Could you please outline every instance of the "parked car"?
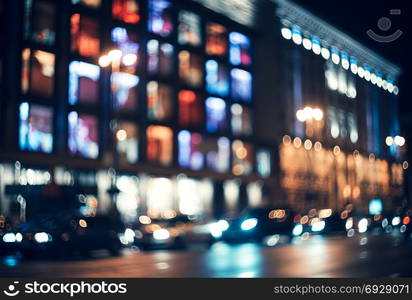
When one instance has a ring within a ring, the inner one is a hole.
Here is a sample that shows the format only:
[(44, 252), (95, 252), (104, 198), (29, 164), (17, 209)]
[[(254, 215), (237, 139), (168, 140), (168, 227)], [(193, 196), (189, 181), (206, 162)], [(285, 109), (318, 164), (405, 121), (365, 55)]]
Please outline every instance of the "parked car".
[(18, 251), (18, 247), (22, 240), (22, 235), (17, 229), (15, 225), (8, 219), (3, 216), (0, 216), (0, 254), (1, 256), (9, 254), (13, 254)]
[(86, 217), (60, 214), (55, 216), (45, 216), (37, 218), (32, 221), (24, 223), (20, 226), (19, 231), (22, 235), (22, 240), (19, 246), (19, 249), (23, 255), (23, 257), (30, 258), (38, 256), (55, 257), (70, 257), (78, 254), (87, 256), (91, 250), (104, 249), (108, 250), (113, 255), (117, 255), (121, 247), (120, 241), (118, 237), (119, 233), (124, 231), (124, 227), (121, 222), (113, 218), (106, 216), (102, 216)]
[(292, 210), (288, 208), (270, 207), (260, 207), (258, 208), (254, 208), (243, 211), (239, 217), (227, 221), (227, 229), (223, 228), (221, 239), (226, 242), (263, 242), (268, 237), (276, 235), (287, 237), (289, 241), (292, 237), (292, 233), (294, 226), (294, 214)]
[(132, 236), (134, 245), (144, 250), (159, 249), (181, 249), (196, 244), (200, 244), (206, 246), (210, 246), (215, 240), (215, 239), (210, 230), (211, 223), (200, 222), (195, 219), (185, 215), (181, 215), (166, 219), (152, 219), (147, 216), (142, 216), (138, 219), (141, 220), (140, 224), (136, 225), (134, 229), (128, 229), (128, 233), (125, 232), (125, 243), (130, 242)]

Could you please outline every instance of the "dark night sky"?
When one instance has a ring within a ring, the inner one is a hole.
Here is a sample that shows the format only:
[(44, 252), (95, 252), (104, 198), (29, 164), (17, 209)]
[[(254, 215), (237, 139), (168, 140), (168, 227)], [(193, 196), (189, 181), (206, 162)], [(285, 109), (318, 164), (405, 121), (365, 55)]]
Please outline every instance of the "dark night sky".
[[(362, 0), (293, 0), (298, 4), (317, 15), (329, 23), (341, 30), (395, 64), (402, 68), (402, 74), (399, 85), (400, 91), (400, 105), (403, 133), (408, 136), (407, 132), (412, 132), (412, 87), (410, 86), (412, 46), (411, 39), (412, 33), (410, 23), (412, 8), (407, 8), (410, 1), (400, 0), (372, 0), (370, 1)], [(388, 35), (399, 29), (403, 31), (403, 35), (398, 39), (391, 43), (378, 43), (369, 38), (366, 34), (367, 29), (373, 29), (377, 34), (384, 35)], [(392, 22), (391, 28), (387, 31), (381, 31), (377, 25), (377, 21), (382, 17), (388, 17)], [(401, 15), (397, 16), (388, 14), (390, 9), (401, 9)]]

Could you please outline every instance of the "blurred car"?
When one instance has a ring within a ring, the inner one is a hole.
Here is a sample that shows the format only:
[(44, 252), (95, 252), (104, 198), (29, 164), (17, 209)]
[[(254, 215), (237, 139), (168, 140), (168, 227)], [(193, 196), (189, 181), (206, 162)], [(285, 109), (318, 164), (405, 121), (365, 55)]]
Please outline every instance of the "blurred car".
[(230, 242), (234, 243), (239, 242), (263, 242), (268, 238), (276, 236), (281, 236), (286, 237), (289, 241), (292, 237), (292, 233), (294, 226), (294, 213), (289, 208), (269, 207), (258, 207), (260, 208), (245, 209), (238, 218), (232, 219), (227, 221), (223, 220), (219, 221), (221, 228), (221, 241)]
[(209, 246), (215, 241), (215, 239), (211, 232), (210, 227), (214, 223), (208, 223), (200, 222), (190, 216), (180, 215), (166, 219), (153, 219), (147, 216), (140, 216), (139, 219), (140, 223), (134, 229), (128, 228), (126, 230), (122, 240), (123, 244), (129, 244), (132, 240), (134, 245), (144, 250), (159, 249), (181, 249), (191, 245), (199, 244)]
[(8, 218), (7, 220), (4, 216), (0, 216), (0, 254), (1, 256), (9, 254), (13, 254), (17, 251), (22, 240), (22, 235), (16, 228)]
[(39, 256), (52, 257), (70, 257), (78, 254), (88, 256), (91, 250), (104, 249), (108, 250), (111, 255), (117, 255), (121, 247), (120, 241), (117, 234), (124, 231), (124, 227), (122, 223), (108, 216), (99, 216), (89, 217), (61, 215), (59, 216), (46, 216), (24, 223), (20, 226), (19, 231), (22, 235), (22, 240), (19, 244), (19, 249), (23, 257), (30, 258)]

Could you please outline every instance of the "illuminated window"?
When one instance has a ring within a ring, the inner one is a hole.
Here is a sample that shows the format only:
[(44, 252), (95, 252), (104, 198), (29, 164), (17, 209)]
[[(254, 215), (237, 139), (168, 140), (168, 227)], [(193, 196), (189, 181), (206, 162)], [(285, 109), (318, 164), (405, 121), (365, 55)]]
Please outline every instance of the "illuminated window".
[(202, 64), (202, 60), (198, 55), (190, 53), (187, 51), (181, 51), (179, 54), (179, 71), (180, 79), (187, 85), (193, 87), (197, 87), (202, 84), (203, 75)]
[(208, 168), (214, 171), (219, 172), (226, 172), (229, 170), (230, 154), (230, 142), (228, 138), (224, 137), (217, 138), (219, 139), (214, 138), (210, 138), (204, 139), (204, 143), (206, 151), (206, 164)]
[(22, 51), (22, 80), (21, 84), (23, 94), (29, 92), (40, 95), (49, 97), (53, 95), (54, 87), (55, 58), (55, 55), (51, 53), (39, 50), (32, 50), (27, 48)]
[(236, 68), (231, 70), (231, 82), (232, 86), (231, 90), (232, 98), (235, 100), (239, 101), (250, 102), (252, 97), (252, 77), (250, 73), (246, 71), (240, 69), (236, 69)]
[(258, 150), (256, 154), (257, 170), (260, 176), (264, 177), (265, 178), (270, 176), (271, 172), (271, 156), (270, 151), (261, 149), (259, 150)]
[(346, 124), (346, 114), (344, 110), (342, 109), (338, 109), (337, 112), (337, 117), (340, 130), (340, 136), (341, 138), (345, 138), (347, 136), (348, 132)]
[(151, 40), (147, 42), (148, 65), (148, 72), (152, 74), (159, 74), (165, 76), (170, 75), (173, 69), (173, 54), (174, 50), (172, 45), (168, 43), (161, 43), (157, 40)]
[(194, 170), (198, 170), (204, 167), (205, 160), (205, 156), (203, 152), (202, 145), (202, 136), (198, 133), (191, 133), (186, 130), (181, 130), (178, 135), (178, 147), (179, 145), (178, 157), (179, 165), (182, 167), (188, 167)]
[(206, 127), (207, 131), (211, 132), (215, 132), (225, 130), (227, 127), (227, 122), (226, 105), (225, 101), (219, 98), (214, 97), (210, 97), (206, 99), (206, 116), (207, 118), (206, 123)]
[(76, 13), (71, 16), (71, 51), (77, 52), (81, 55), (91, 57), (97, 57), (100, 53), (100, 43), (98, 25), (96, 21), (90, 18), (86, 17)]
[(20, 118), (19, 137), (19, 146), (21, 150), (26, 150), (40, 152), (51, 153), (53, 149), (53, 112), (52, 108), (40, 105), (30, 104), (26, 102), (20, 104), (19, 113)]
[(171, 2), (164, 0), (149, 0), (149, 19), (148, 23), (149, 27), (149, 31), (153, 33), (158, 34), (165, 37), (170, 35), (173, 30), (173, 26), (171, 8)]
[(225, 137), (216, 138), (203, 136), (197, 133), (191, 133), (187, 130), (179, 131), (178, 138), (178, 143), (179, 149), (178, 156), (179, 166), (186, 167), (196, 170), (206, 167), (211, 170), (218, 172), (225, 172), (229, 169), (230, 146), (229, 140)]
[(332, 137), (336, 139), (337, 138), (339, 137), (340, 129), (337, 117), (336, 110), (334, 107), (329, 107), (328, 110), (328, 122), (329, 132)]
[(210, 55), (225, 55), (227, 51), (227, 31), (225, 27), (221, 25), (214, 23), (208, 23), (206, 26), (206, 53)]
[(219, 63), (215, 60), (208, 60), (205, 65), (206, 67), (206, 88), (209, 93), (214, 94), (221, 96), (227, 96), (229, 91), (229, 87), (227, 71), (226, 67)]
[(70, 154), (75, 155), (79, 155), (86, 158), (97, 158), (99, 154), (98, 141), (98, 123), (97, 118), (91, 115), (85, 114), (80, 114), (74, 111), (71, 111), (68, 116), (68, 130), (69, 134), (68, 139), (68, 145)]
[(356, 143), (358, 140), (358, 132), (356, 119), (356, 115), (352, 113), (348, 113), (348, 120), (349, 136), (352, 143)]
[[(114, 47), (122, 51), (121, 67), (131, 73), (134, 73), (137, 62), (138, 61), (137, 56), (139, 49), (138, 39), (136, 35), (128, 31), (122, 27), (116, 27), (112, 29), (111, 38), (114, 44)], [(136, 59), (132, 59), (131, 61), (127, 60), (127, 57), (131, 55)]]
[(235, 140), (232, 144), (233, 163), (232, 170), (233, 174), (237, 176), (251, 174), (253, 166), (253, 160), (252, 162), (253, 156), (252, 145), (248, 143), (245, 143), (239, 140)]
[(120, 20), (126, 23), (130, 23), (133, 24), (138, 23), (140, 19), (139, 10), (139, 6), (137, 0), (113, 0), (112, 5), (112, 15), (114, 19)]
[(26, 39), (30, 39), (35, 42), (47, 45), (53, 45), (55, 41), (55, 15), (56, 9), (55, 4), (47, 1), (34, 0), (26, 0), (25, 3), (25, 17), (24, 15), (25, 23), (24, 33)]
[(113, 101), (114, 109), (119, 110), (123, 110), (132, 111), (136, 109), (137, 105), (137, 86), (139, 82), (139, 77), (128, 73), (120, 72), (114, 72), (111, 76), (111, 80), (113, 97)]
[(230, 48), (230, 62), (234, 65), (243, 65), (247, 66), (251, 64), (250, 47), (250, 43), (249, 38), (242, 34), (237, 32), (232, 32), (229, 34)]
[(179, 124), (184, 127), (191, 126), (201, 126), (203, 123), (203, 104), (198, 94), (192, 91), (188, 90), (183, 90), (178, 93), (179, 109)]
[(114, 136), (116, 143), (116, 150), (122, 160), (126, 161), (130, 163), (136, 163), (138, 160), (138, 128), (134, 123), (125, 121), (116, 121), (114, 128)]
[(155, 125), (147, 127), (147, 159), (149, 162), (156, 163), (166, 166), (172, 164), (173, 144), (173, 133), (171, 129), (167, 127)]
[(149, 178), (145, 183), (146, 193), (146, 197), (147, 215), (151, 218), (158, 218), (163, 216), (169, 212), (173, 212), (174, 204), (174, 186), (172, 180), (165, 178), (157, 177), (155, 178)]
[(193, 46), (199, 46), (201, 43), (201, 30), (200, 28), (201, 24), (199, 16), (191, 12), (182, 10), (179, 14), (179, 23), (178, 32), (179, 30), (178, 39), (179, 43), (184, 45), (189, 44)]
[(98, 66), (91, 64), (83, 62), (77, 61), (72, 61), (69, 66), (69, 104), (74, 105), (78, 103), (96, 103), (98, 96), (98, 82), (100, 74), (100, 70)]
[(153, 81), (152, 81), (147, 84), (147, 101), (148, 117), (150, 120), (165, 121), (170, 119), (172, 115), (173, 111), (172, 102), (172, 90), (170, 86), (166, 85)]
[(96, 8), (100, 7), (101, 1), (102, 0), (71, 0), (72, 4), (77, 5), (75, 4), (80, 4), (86, 6), (94, 8)]
[(250, 109), (246, 107), (244, 107), (239, 104), (233, 104), (231, 107), (231, 126), (233, 134), (238, 135), (251, 135), (252, 133), (252, 117)]

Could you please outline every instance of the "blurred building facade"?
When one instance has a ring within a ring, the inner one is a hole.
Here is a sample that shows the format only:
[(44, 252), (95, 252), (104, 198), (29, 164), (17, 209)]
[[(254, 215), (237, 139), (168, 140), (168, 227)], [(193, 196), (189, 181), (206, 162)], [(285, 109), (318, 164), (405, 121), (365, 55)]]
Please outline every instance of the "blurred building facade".
[(400, 70), (328, 24), (289, 1), (229, 0), (225, 1), (111, 0), (40, 0), (10, 1), (1, 0), (1, 27), (7, 29), (1, 39), (6, 47), (1, 47), (0, 158), (0, 193), (2, 214), (12, 213), (11, 204), (31, 205), (19, 195), (5, 195), (6, 185), (29, 186), (54, 182), (60, 185), (98, 186), (97, 199), (84, 197), (84, 211), (96, 210), (103, 212), (115, 206), (127, 221), (143, 214), (161, 218), (181, 214), (217, 217), (259, 204), (290, 205), (299, 210), (328, 207), (341, 210), (348, 202), (364, 210), (371, 199), (381, 199), (387, 208), (402, 205), (403, 193), (402, 139), (399, 135), (396, 80)]

